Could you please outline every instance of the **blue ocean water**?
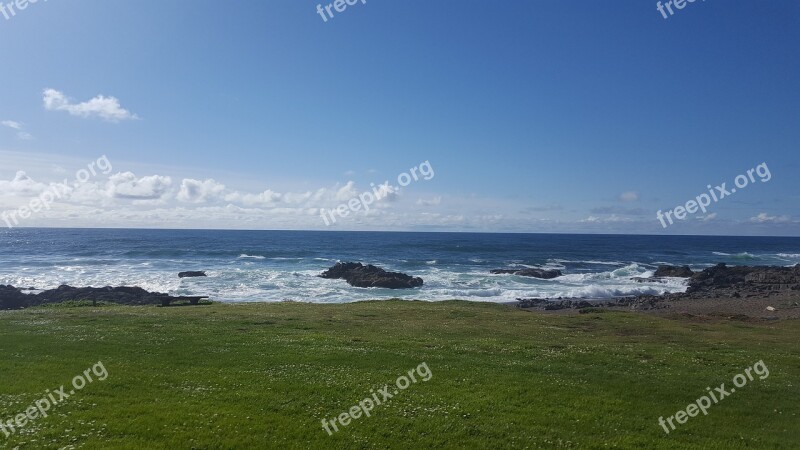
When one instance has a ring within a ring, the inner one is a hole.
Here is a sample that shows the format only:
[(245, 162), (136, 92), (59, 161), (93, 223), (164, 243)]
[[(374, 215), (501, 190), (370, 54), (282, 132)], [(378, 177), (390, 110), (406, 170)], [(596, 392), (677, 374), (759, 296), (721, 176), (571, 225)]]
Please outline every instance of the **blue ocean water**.
[[(394, 297), (427, 300), (459, 299), (504, 302), (520, 297), (556, 298), (561, 297), (605, 298), (617, 296), (682, 291), (686, 288), (682, 279), (642, 283), (634, 279), (651, 275), (658, 264), (688, 265), (697, 270), (717, 263), (788, 266), (800, 263), (800, 238), (756, 237), (578, 235), (272, 231), (223, 231), (87, 229), (6, 229), (0, 232), (0, 283), (45, 290), (64, 284), (75, 286), (135, 286), (176, 295), (207, 295), (218, 301), (299, 301), (329, 303)], [(343, 280), (325, 280), (316, 276), (338, 261), (359, 261), (422, 277), (426, 284), (419, 290), (358, 289), (348, 286)], [(492, 268), (536, 267), (561, 269), (565, 276), (550, 280), (488, 274)], [(209, 278), (178, 279), (178, 271), (206, 270)]]

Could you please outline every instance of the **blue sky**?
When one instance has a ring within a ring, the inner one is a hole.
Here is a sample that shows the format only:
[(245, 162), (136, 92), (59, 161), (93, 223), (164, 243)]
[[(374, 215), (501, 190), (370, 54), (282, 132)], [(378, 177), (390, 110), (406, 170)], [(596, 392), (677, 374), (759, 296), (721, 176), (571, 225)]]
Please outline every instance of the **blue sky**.
[[(377, 1), (358, 2), (324, 23), (313, 1), (287, 0), (225, 2), (42, 0), (0, 23), (0, 210), (15, 211), (52, 185), (106, 154), (115, 171), (95, 176), (49, 208), (21, 221), (20, 226), (125, 226), (185, 228), (330, 229), (800, 235), (800, 45), (800, 3), (793, 1), (696, 1), (664, 20), (653, 1)], [(419, 181), (377, 203), (368, 213), (357, 212), (326, 227), (318, 210), (331, 208), (426, 161), (435, 169), (435, 178)], [(665, 229), (655, 216), (707, 192), (706, 185), (733, 184), (735, 177), (766, 161), (773, 178), (755, 183)]]

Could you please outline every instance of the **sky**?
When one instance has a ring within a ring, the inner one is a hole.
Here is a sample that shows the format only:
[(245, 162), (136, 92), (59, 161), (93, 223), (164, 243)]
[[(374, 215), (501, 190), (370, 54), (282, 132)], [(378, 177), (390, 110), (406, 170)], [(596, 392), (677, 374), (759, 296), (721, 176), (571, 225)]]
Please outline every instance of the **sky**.
[[(359, 0), (342, 11), (319, 1), (43, 0), (9, 11), (10, 0), (0, 2), (0, 144), (0, 226), (190, 228), (754, 235), (800, 236), (800, 3), (793, 0), (706, 0), (659, 12), (655, 0), (589, 1)], [(711, 192), (724, 196), (699, 209)]]

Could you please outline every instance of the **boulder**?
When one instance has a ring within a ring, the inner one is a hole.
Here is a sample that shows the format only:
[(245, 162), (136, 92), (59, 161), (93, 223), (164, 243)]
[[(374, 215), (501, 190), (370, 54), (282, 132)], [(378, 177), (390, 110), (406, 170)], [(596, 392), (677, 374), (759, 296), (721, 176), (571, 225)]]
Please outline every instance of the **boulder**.
[(493, 274), (509, 274), (544, 279), (552, 279), (563, 275), (561, 271), (553, 269), (540, 269), (530, 268), (528, 269), (494, 269), (489, 272)]
[(21, 293), (19, 289), (9, 286), (0, 286), (0, 309), (17, 309), (45, 304), (60, 303), (71, 301), (100, 301), (126, 305), (148, 305), (169, 304), (173, 301), (183, 300), (195, 304), (206, 297), (174, 297), (164, 293), (150, 292), (138, 287), (111, 287), (95, 288), (89, 287), (79, 288), (63, 285), (55, 289), (47, 290), (35, 295), (28, 295)]
[(321, 278), (332, 279), (345, 279), (351, 286), (363, 288), (375, 287), (393, 289), (409, 289), (419, 287), (423, 285), (423, 279), (418, 277), (414, 277), (398, 272), (389, 272), (373, 265), (364, 265), (360, 263), (338, 263), (320, 275)]
[(6, 310), (19, 309), (30, 306), (33, 296), (24, 294), (18, 289), (12, 286), (0, 285), (0, 310)]
[(207, 276), (204, 271), (188, 271), (184, 272), (181, 272), (178, 274), (179, 278), (203, 277)]
[(161, 304), (164, 298), (171, 298), (166, 294), (150, 292), (139, 287), (111, 287), (95, 288), (89, 287), (77, 288), (66, 285), (63, 285), (56, 289), (44, 291), (35, 296), (35, 302), (38, 304), (51, 303), (60, 303), (68, 301), (86, 300), (95, 301), (103, 301), (121, 304), (132, 305)]
[(748, 273), (745, 277), (746, 282), (769, 284), (795, 284), (800, 283), (800, 265), (791, 268), (783, 267), (767, 267)]
[(687, 278), (693, 276), (694, 272), (687, 266), (680, 266), (660, 265), (656, 271), (653, 277), (676, 277)]
[(725, 263), (721, 263), (693, 275), (690, 280), (687, 293), (702, 291), (713, 291), (728, 288), (746, 288), (751, 291), (764, 291), (790, 289), (794, 285), (800, 283), (800, 264), (793, 267), (761, 266), (754, 267), (742, 266), (728, 267)]

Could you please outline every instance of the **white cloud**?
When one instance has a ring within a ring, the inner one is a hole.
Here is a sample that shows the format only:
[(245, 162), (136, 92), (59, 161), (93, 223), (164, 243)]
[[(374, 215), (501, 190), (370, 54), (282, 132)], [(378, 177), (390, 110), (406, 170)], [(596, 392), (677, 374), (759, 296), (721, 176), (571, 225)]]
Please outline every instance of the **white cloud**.
[(177, 198), (180, 201), (190, 203), (204, 203), (211, 200), (220, 199), (226, 188), (224, 184), (219, 183), (212, 179), (207, 179), (203, 181), (192, 179), (183, 179)]
[(278, 193), (268, 189), (263, 192), (257, 194), (241, 193), (237, 192), (226, 197), (226, 200), (241, 203), (247, 206), (273, 206), (282, 200), (283, 194)]
[[(386, 182), (378, 187), (378, 196), (382, 202), (393, 202), (397, 200), (399, 196), (398, 193), (399, 189), (394, 188)], [(380, 205), (384, 203), (378, 204)]]
[[(466, 193), (450, 195), (433, 191), (424, 193), (407, 188), (402, 196), (392, 193), (396, 201), (375, 200), (368, 212), (352, 213), (328, 228), (320, 217), (320, 210), (331, 211), (364, 193), (389, 192), (378, 185), (361, 186), (356, 183), (329, 185), (312, 189), (304, 184), (302, 189), (268, 184), (251, 186), (249, 180), (195, 175), (196, 179), (183, 167), (166, 170), (157, 166), (125, 166), (125, 161), (115, 161), (115, 167), (136, 170), (108, 176), (99, 173), (88, 182), (75, 185), (75, 170), (87, 166), (82, 158), (0, 150), (0, 211), (16, 209), (27, 204), (38, 195), (64, 181), (70, 183), (50, 209), (25, 220), (25, 226), (208, 228), (257, 229), (348, 229), (353, 230), (460, 231), (591, 232), (661, 232), (660, 224), (651, 217), (626, 214), (637, 203), (618, 203), (616, 207), (584, 211), (558, 206), (528, 209), (548, 215), (532, 219), (530, 211), (522, 211), (521, 201), (484, 197)], [(796, 233), (797, 220), (788, 211), (777, 213), (763, 213), (751, 219), (749, 214), (738, 220), (722, 220), (713, 213), (683, 222), (683, 228), (670, 228), (678, 232), (693, 231), (718, 234), (778, 234)], [(0, 123), (0, 132), (13, 129)], [(16, 173), (12, 168), (25, 168), (26, 172)]]
[(146, 200), (153, 200), (161, 198), (168, 193), (172, 183), (172, 179), (168, 176), (155, 175), (138, 178), (131, 172), (124, 172), (109, 176), (110, 193), (112, 197), (123, 199)]
[(119, 100), (114, 97), (106, 97), (99, 95), (85, 102), (79, 103), (73, 103), (61, 92), (54, 89), (46, 89), (43, 93), (43, 100), (45, 109), (49, 111), (66, 111), (71, 115), (85, 118), (98, 117), (110, 122), (138, 119), (136, 115), (121, 107)]
[(311, 199), (313, 194), (310, 192), (306, 192), (302, 193), (287, 193), (283, 194), (283, 202), (290, 204), (302, 204), (307, 202)]
[(620, 195), (619, 199), (622, 201), (627, 202), (639, 201), (639, 196), (638, 192), (633, 191), (629, 191), (628, 192), (624, 192)]
[(582, 223), (613, 223), (636, 222), (640, 222), (641, 220), (628, 217), (622, 217), (615, 214), (611, 214), (610, 216), (604, 217), (590, 216), (577, 222)]
[(18, 171), (13, 179), (9, 181), (4, 180), (0, 180), (0, 195), (15, 196), (33, 196), (38, 195), (44, 191), (48, 186), (45, 184), (36, 182), (32, 179), (23, 171)]
[(336, 194), (336, 200), (341, 201), (346, 201), (357, 196), (359, 192), (355, 187), (355, 183), (353, 181), (349, 181), (347, 184), (339, 189)]
[(771, 216), (766, 213), (762, 212), (756, 216), (750, 218), (750, 221), (756, 223), (783, 223), (790, 222), (791, 219), (787, 216)]
[(24, 125), (20, 122), (9, 120), (4, 121), (0, 122), (3, 126), (10, 128), (16, 131), (17, 138), (21, 140), (29, 140), (34, 139), (32, 135), (23, 129)]

